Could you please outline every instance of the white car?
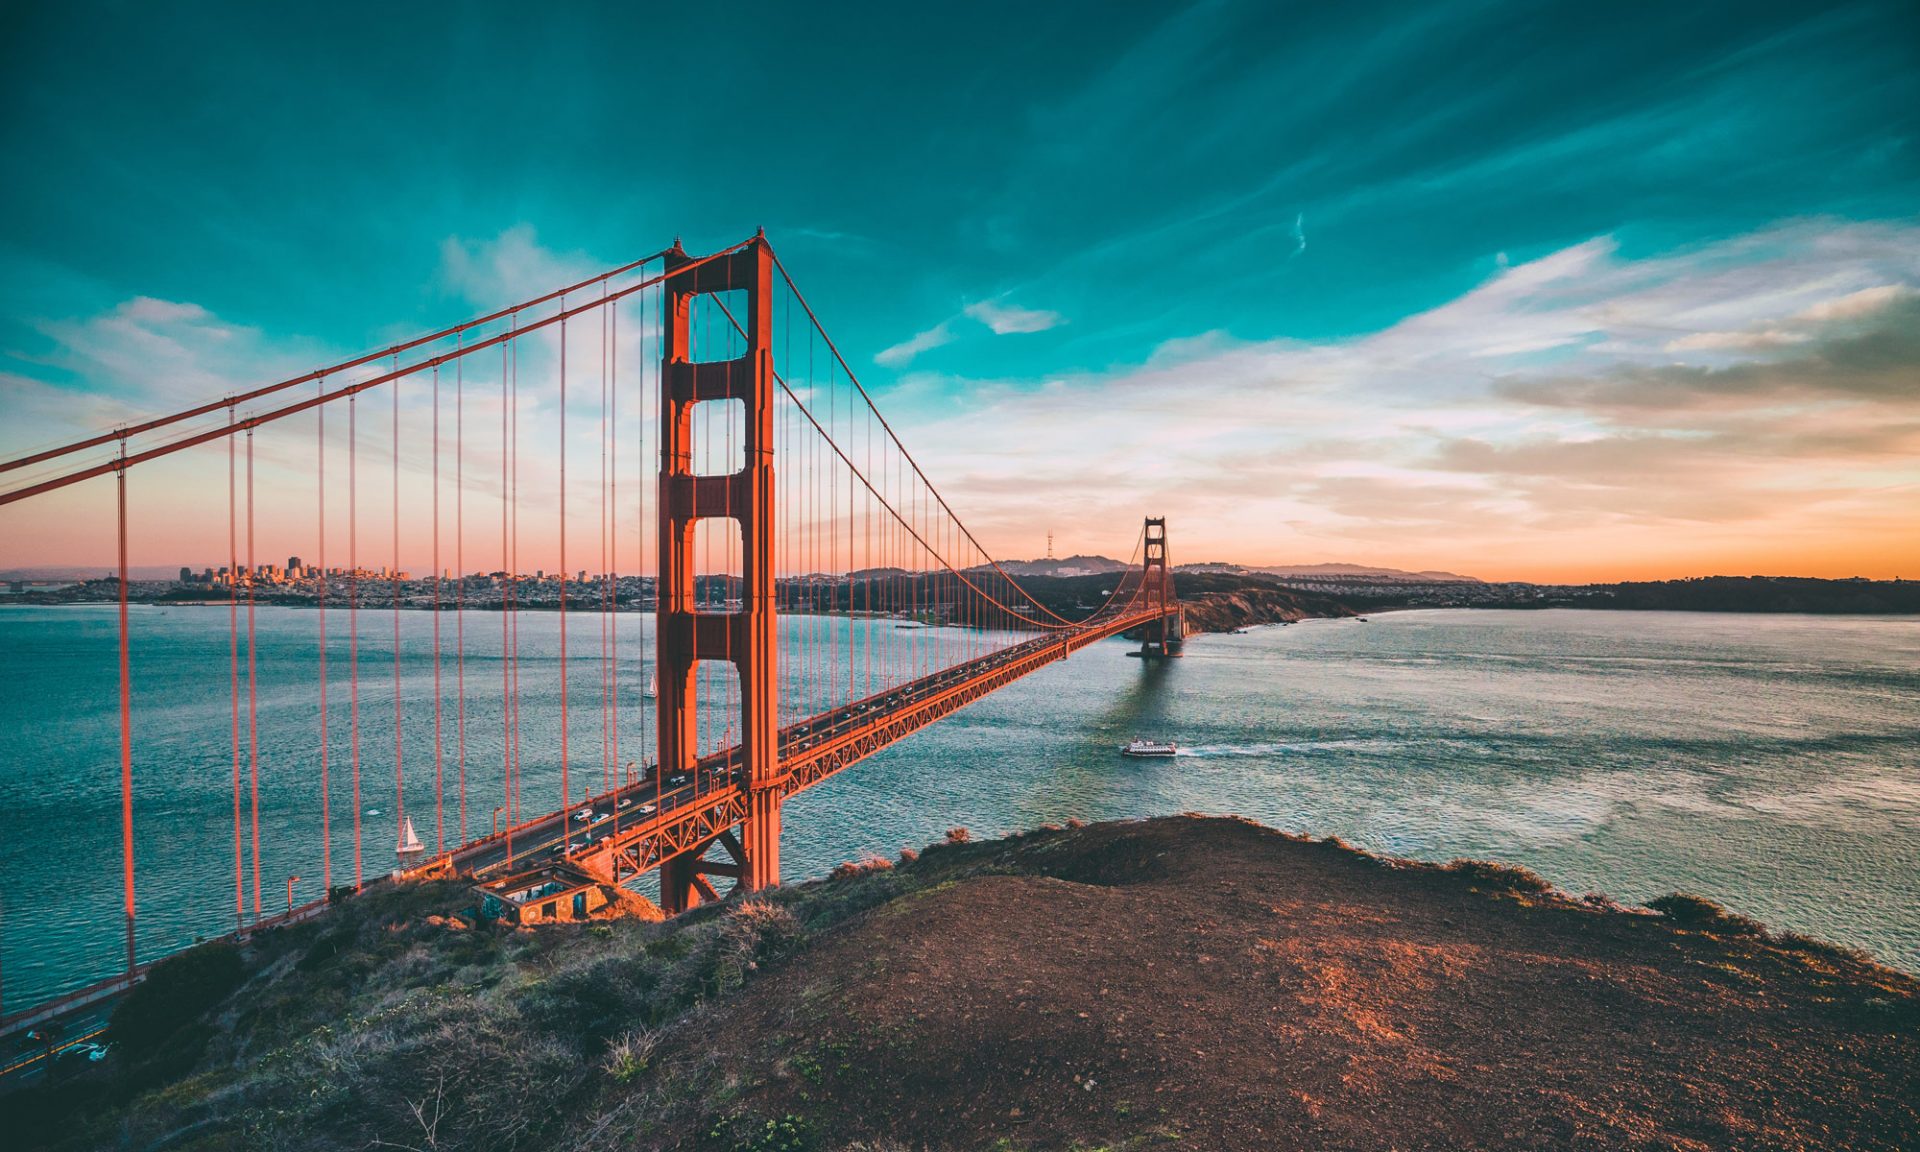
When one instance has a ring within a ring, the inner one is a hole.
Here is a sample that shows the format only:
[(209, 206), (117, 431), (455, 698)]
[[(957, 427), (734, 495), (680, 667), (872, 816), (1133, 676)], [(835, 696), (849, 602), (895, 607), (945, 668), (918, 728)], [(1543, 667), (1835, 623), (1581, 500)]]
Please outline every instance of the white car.
[(572, 818), (577, 821), (590, 821), (593, 816), (593, 810), (589, 807), (575, 812)]

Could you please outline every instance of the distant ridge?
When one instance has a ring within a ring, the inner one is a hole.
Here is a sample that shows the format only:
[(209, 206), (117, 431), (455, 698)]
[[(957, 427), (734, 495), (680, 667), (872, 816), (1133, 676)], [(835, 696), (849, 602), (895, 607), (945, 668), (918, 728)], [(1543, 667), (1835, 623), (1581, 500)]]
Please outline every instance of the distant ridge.
[(1302, 578), (1363, 577), (1382, 582), (1419, 583), (1484, 583), (1480, 578), (1437, 570), (1411, 571), (1346, 563), (1329, 563), (1302, 565), (1272, 565), (1251, 567), (1223, 562), (1177, 565), (1177, 571), (1208, 572), (1230, 574), (1256, 574)]
[[(0, 581), (50, 582), (83, 581), (117, 577), (117, 570), (112, 563), (91, 565), (54, 565), (0, 569)], [(129, 579), (144, 581), (176, 579), (180, 569), (178, 565), (137, 565), (129, 567)]]
[(1000, 561), (1000, 567), (1012, 576), (1041, 576), (1064, 577), (1095, 575), (1128, 570), (1129, 564), (1105, 556), (1089, 555), (1076, 555), (1061, 559), (1046, 558), (1026, 561)]

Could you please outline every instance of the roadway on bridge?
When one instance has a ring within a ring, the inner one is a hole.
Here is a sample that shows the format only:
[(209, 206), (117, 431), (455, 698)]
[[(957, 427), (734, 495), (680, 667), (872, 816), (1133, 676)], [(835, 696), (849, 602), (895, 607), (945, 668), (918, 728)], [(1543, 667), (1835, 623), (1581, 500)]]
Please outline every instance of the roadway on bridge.
[[(741, 786), (740, 747), (736, 745), (699, 759), (692, 772), (662, 779), (657, 765), (650, 765), (640, 778), (453, 852), (449, 859), (455, 873), (479, 877), (518, 872), (569, 858), (610, 836), (630, 835), (646, 827), (669, 824), (678, 811), (712, 798), (716, 791)], [(1152, 619), (1154, 614), (1121, 613), (1064, 633), (1052, 633), (967, 661), (788, 726), (780, 732), (779, 745), (783, 763), (860, 728), (876, 715), (905, 710), (1055, 645), (1065, 647), (1090, 633), (1114, 635)]]

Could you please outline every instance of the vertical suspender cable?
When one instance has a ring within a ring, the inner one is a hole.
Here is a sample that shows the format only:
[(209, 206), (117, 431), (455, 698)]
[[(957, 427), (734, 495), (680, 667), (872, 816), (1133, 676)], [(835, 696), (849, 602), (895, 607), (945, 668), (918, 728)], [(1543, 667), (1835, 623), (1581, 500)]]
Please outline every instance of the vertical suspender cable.
[[(512, 589), (509, 546), (509, 422), (508, 345), (502, 343), (501, 408), (501, 476), (500, 480), (502, 605), (501, 616), (501, 703), (502, 707), (503, 809), (510, 809), (512, 769), (511, 756), (512, 729), (510, 673), (507, 658), (509, 650), (509, 616)], [(509, 830), (513, 821), (509, 812)], [(507, 842), (511, 845), (510, 829)]]
[(362, 813), (359, 740), (358, 651), (358, 613), (359, 569), (357, 561), (357, 394), (349, 396), (349, 561), (348, 584), (349, 617), (350, 757), (351, 762), (354, 828), (354, 887), (358, 892), (363, 886)]
[(126, 940), (126, 962), (128, 979), (132, 978), (137, 970), (135, 937), (134, 842), (132, 807), (131, 679), (128, 625), (128, 567), (126, 481), (126, 442), (123, 436), (120, 446), (121, 465), (117, 472), (118, 538), (118, 652), (123, 888)]
[[(560, 719), (559, 742), (562, 811), (569, 807), (569, 783), (567, 639), (566, 467), (567, 324), (564, 319), (560, 324), (559, 404), (559, 554), (558, 610), (559, 614), (559, 691)], [(561, 302), (563, 314), (566, 306), (564, 296)]]
[(254, 432), (250, 426), (247, 431), (247, 633), (248, 663), (247, 676), (249, 767), (253, 886), (253, 915), (256, 923), (261, 915), (261, 851), (259, 825), (259, 751), (257, 721), (257, 648), (255, 622), (255, 574), (257, 570), (255, 555)]
[[(317, 473), (318, 575), (316, 581), (316, 604), (318, 619), (318, 648), (320, 739), (319, 759), (321, 808), (322, 893), (331, 892), (331, 853), (330, 820), (328, 681), (326, 614), (326, 601), (329, 577), (326, 560), (325, 463), (326, 458), (325, 419), (326, 405), (316, 407), (318, 448), (317, 455)], [(325, 380), (323, 376), (318, 383), (318, 391), (324, 396)]]
[(443, 700), (441, 673), (441, 574), (439, 545), (440, 537), (440, 432), (439, 367), (436, 363), (432, 379), (432, 533), (430, 585), (431, 591), (434, 710), (434, 770), (436, 809), (436, 853), (445, 851), (445, 841), (443, 778), (443, 747), (442, 724)]
[[(232, 800), (236, 913), (236, 929), (243, 927), (245, 915), (244, 850), (241, 815), (238, 650), (238, 580), (236, 439), (230, 432), (227, 438), (229, 450), (229, 564), (226, 570), (229, 589)], [(229, 405), (229, 427), (234, 423), (234, 409)]]
[(598, 517), (600, 548), (598, 577), (601, 591), (600, 643), (602, 757), (603, 763), (603, 790), (611, 786), (612, 736), (610, 719), (609, 658), (610, 653), (608, 604), (609, 578), (607, 523), (609, 487), (607, 443), (608, 432), (607, 309), (604, 283), (602, 293), (600, 350), (601, 354), (599, 443), (601, 460)]
[[(400, 380), (392, 381), (392, 446), (391, 469), (392, 513), (391, 533), (392, 541), (392, 566), (390, 574), (393, 645), (394, 765), (396, 796), (396, 847), (406, 842), (406, 820), (403, 767), (403, 707), (401, 665), (401, 634), (400, 617), (402, 593), (399, 563), (399, 523), (400, 519), (398, 475), (399, 469), (399, 404)], [(394, 360), (394, 370), (398, 371), (397, 354)]]
[[(518, 689), (518, 636), (519, 614), (517, 595), (518, 565), (518, 454), (517, 355), (517, 339), (510, 342), (511, 487), (510, 491), (512, 544), (509, 581), (514, 594), (514, 607), (510, 613), (511, 627), (511, 648), (507, 656), (511, 679), (511, 787), (508, 813), (510, 826), (519, 819), (521, 779), (521, 756), (520, 695)], [(517, 327), (517, 313), (513, 321)]]
[(605, 518), (608, 533), (607, 598), (607, 627), (608, 662), (607, 682), (608, 774), (616, 783), (619, 766), (618, 657), (618, 510), (617, 301), (606, 305), (608, 331), (606, 376), (608, 477), (607, 507)]
[[(464, 591), (466, 583), (464, 560), (464, 426), (463, 410), (464, 355), (456, 364), (456, 528), (455, 565), (457, 578), (455, 588), (456, 648), (456, 705), (459, 841), (464, 845), (469, 839), (467, 812), (464, 677)], [(463, 333), (458, 340), (459, 346), (464, 347)]]

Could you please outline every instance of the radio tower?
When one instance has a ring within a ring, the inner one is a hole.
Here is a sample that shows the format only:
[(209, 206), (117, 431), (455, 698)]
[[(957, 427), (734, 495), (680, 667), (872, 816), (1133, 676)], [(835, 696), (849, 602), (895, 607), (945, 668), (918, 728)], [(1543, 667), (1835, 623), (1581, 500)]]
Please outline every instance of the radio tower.
[(1049, 529), (1047, 534), (1046, 555), (1047, 560), (1053, 560), (1053, 535)]

